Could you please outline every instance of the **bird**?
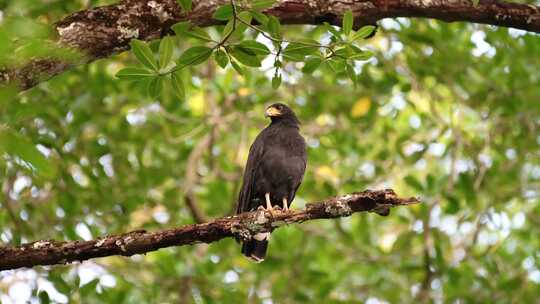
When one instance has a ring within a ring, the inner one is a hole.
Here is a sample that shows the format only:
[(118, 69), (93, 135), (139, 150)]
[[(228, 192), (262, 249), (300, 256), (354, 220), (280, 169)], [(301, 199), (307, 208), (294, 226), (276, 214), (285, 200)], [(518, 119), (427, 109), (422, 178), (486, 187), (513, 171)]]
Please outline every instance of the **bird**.
[[(236, 207), (236, 214), (252, 211), (263, 208), (272, 212), (276, 206), (287, 212), (303, 179), (307, 163), (307, 155), (305, 138), (300, 134), (300, 122), (294, 112), (287, 105), (280, 103), (275, 103), (266, 108), (265, 117), (271, 118), (270, 124), (259, 133), (250, 148)], [(242, 241), (242, 254), (255, 262), (262, 262), (266, 256), (270, 232), (255, 234), (251, 239)]]

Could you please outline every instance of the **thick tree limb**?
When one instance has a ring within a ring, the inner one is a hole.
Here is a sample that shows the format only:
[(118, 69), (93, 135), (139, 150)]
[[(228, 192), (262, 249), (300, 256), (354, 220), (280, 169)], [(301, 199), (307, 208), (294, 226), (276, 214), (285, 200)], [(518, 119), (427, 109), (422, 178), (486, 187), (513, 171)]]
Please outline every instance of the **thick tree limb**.
[(166, 247), (188, 245), (199, 243), (211, 243), (227, 237), (235, 237), (246, 239), (259, 232), (266, 232), (287, 224), (295, 224), (314, 219), (326, 219), (351, 216), (353, 213), (365, 211), (372, 212), (387, 216), (391, 207), (413, 204), (420, 202), (415, 198), (399, 198), (392, 189), (377, 191), (367, 191), (331, 198), (327, 200), (309, 205), (303, 210), (294, 210), (287, 212), (275, 210), (272, 215), (269, 211), (260, 210), (217, 219), (203, 224), (196, 224), (153, 232), (135, 231), (119, 235), (113, 235), (90, 241), (83, 241), (61, 242), (49, 240), (39, 241), (18, 247), (0, 247), (0, 271), (32, 266), (63, 264), (76, 261), (82, 261), (94, 258), (116, 255), (129, 256), (157, 250)]
[[(69, 63), (58, 59), (38, 58), (22, 66), (0, 69), (0, 83), (9, 83), (16, 84), (23, 89), (28, 89), (40, 82), (64, 71), (77, 64), (82, 64), (129, 49), (129, 40), (134, 38), (149, 40), (158, 38), (168, 32), (172, 24), (184, 20), (189, 20), (194, 24), (201, 26), (214, 25), (218, 22), (211, 17), (215, 9), (230, 0), (194, 0), (192, 11), (188, 15), (181, 11), (175, 0), (122, 0), (118, 4), (94, 8), (74, 13), (55, 24), (59, 45), (72, 47), (82, 52), (85, 56), (83, 62)], [(359, 0), (355, 1), (337, 0), (278, 0), (276, 4), (266, 12), (279, 18), (283, 24), (317, 24), (327, 21), (333, 24), (340, 24), (343, 13), (350, 8), (354, 13), (356, 26), (364, 24), (372, 24), (383, 18), (410, 17), (431, 18), (449, 22), (460, 21), (510, 27), (540, 33), (540, 7), (531, 5), (489, 0), (481, 0), (475, 7), (472, 0)]]

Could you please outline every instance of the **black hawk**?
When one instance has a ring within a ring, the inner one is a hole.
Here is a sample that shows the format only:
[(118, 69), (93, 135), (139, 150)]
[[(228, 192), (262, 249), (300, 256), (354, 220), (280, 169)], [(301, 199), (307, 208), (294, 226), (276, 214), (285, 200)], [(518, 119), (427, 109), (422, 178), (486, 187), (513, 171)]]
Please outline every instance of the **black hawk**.
[[(258, 135), (250, 148), (247, 162), (244, 174), (242, 187), (240, 191), (236, 209), (236, 214), (255, 210), (260, 207), (270, 210), (275, 206), (288, 210), (303, 179), (307, 161), (306, 152), (306, 142), (299, 132), (300, 123), (295, 114), (287, 105), (277, 103), (268, 107), (265, 112), (265, 116), (271, 118), (271, 123)], [(270, 233), (260, 233), (253, 236), (253, 239), (242, 242), (242, 253), (249, 258), (257, 262), (263, 261), (266, 254)]]

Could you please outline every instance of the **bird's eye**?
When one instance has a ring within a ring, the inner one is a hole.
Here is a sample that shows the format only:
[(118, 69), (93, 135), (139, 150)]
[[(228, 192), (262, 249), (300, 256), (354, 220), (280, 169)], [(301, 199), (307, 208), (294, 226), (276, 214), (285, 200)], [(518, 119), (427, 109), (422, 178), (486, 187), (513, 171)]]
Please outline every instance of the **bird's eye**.
[(278, 110), (282, 110), (282, 106), (280, 105), (278, 105), (277, 108)]

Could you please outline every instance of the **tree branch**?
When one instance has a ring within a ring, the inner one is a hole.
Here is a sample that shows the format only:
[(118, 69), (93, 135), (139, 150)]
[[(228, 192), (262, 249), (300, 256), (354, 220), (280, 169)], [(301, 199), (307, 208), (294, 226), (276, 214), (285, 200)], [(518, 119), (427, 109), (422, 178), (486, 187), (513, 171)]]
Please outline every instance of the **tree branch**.
[(295, 224), (310, 220), (346, 217), (358, 212), (373, 212), (383, 215), (387, 215), (391, 207), (413, 204), (420, 202), (415, 198), (399, 198), (391, 189), (377, 191), (367, 191), (331, 198), (321, 202), (310, 204), (303, 210), (293, 210), (286, 212), (277, 209), (272, 213), (263, 210), (259, 210), (234, 216), (220, 218), (203, 224), (196, 224), (153, 232), (148, 232), (141, 230), (118, 235), (112, 235), (89, 241), (79, 241), (61, 242), (50, 240), (44, 240), (16, 247), (0, 247), (0, 271), (5, 270), (42, 265), (64, 264), (76, 261), (82, 261), (94, 258), (116, 255), (129, 256), (157, 250), (166, 247), (188, 245), (199, 243), (211, 243), (227, 237), (235, 237), (248, 240), (253, 235), (260, 232), (266, 232), (287, 224)]
[[(60, 59), (44, 58), (37, 58), (21, 66), (0, 69), (0, 83), (7, 83), (17, 85), (22, 89), (28, 89), (42, 81), (67, 70), (78, 64), (84, 64), (100, 58), (104, 58), (128, 49), (130, 40), (134, 38), (148, 40), (159, 38), (170, 31), (170, 26), (180, 21), (187, 20), (198, 26), (210, 26), (220, 22), (211, 18), (216, 8), (229, 2), (226, 0), (194, 0), (192, 11), (187, 14), (181, 10), (175, 0), (122, 0), (117, 4), (93, 8), (75, 13), (56, 23), (55, 30), (58, 35), (57, 44), (73, 48), (84, 54), (82, 62), (66, 62)], [(472, 0), (376, 0), (368, 1), (318, 0), (278, 0), (275, 5), (266, 12), (279, 18), (283, 24), (319, 24), (326, 21), (339, 26), (343, 12), (351, 9), (355, 17), (355, 25), (372, 24), (383, 18), (410, 17), (431, 18), (449, 22), (460, 21), (510, 27), (540, 33), (540, 7), (529, 4), (512, 3), (493, 0), (481, 0), (475, 7)]]

